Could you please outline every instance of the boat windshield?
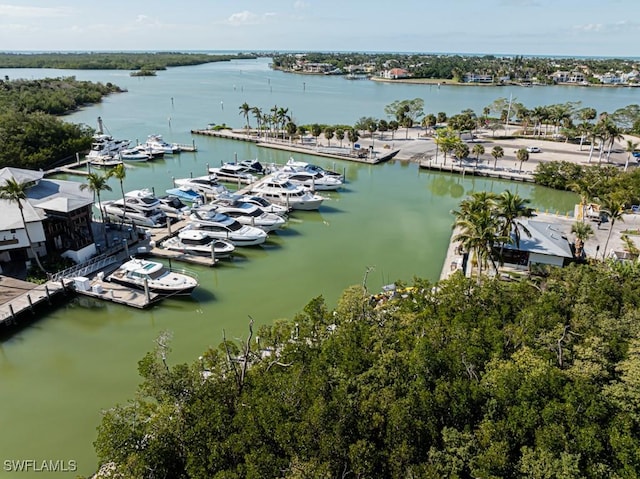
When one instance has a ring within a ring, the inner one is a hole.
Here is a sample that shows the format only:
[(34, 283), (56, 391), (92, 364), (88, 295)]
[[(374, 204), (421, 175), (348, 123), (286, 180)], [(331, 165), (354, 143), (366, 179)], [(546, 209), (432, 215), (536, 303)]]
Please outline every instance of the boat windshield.
[(237, 231), (239, 230), (244, 226), (238, 222), (234, 220), (227, 225), (227, 228), (231, 231)]
[(164, 276), (169, 273), (168, 269), (164, 267), (162, 267), (155, 271), (149, 273), (148, 275), (150, 279), (155, 280), (160, 278)]

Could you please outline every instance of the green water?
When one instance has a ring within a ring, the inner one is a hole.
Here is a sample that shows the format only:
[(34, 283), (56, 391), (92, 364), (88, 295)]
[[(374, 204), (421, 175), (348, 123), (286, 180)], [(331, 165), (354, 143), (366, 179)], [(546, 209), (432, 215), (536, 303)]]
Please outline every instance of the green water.
[[(484, 190), (500, 192), (508, 188), (533, 201), (533, 206), (544, 210), (565, 212), (571, 210), (576, 196), (526, 184), (419, 171), (415, 164), (395, 162), (374, 166), (332, 161), (298, 154), (295, 158), (346, 172), (348, 182), (344, 190), (330, 194), (318, 212), (295, 212), (284, 230), (271, 235), (265, 247), (244, 248), (234, 260), (213, 268), (187, 266), (198, 273), (201, 286), (187, 300), (167, 300), (149, 310), (142, 311), (81, 297), (45, 313), (41, 319), (0, 338), (0, 477), (50, 477), (42, 473), (7, 473), (3, 461), (22, 459), (76, 461), (79, 474), (91, 474), (97, 465), (93, 447), (101, 410), (131, 398), (138, 382), (136, 364), (152, 347), (159, 332), (167, 330), (173, 333), (171, 363), (193, 361), (208, 347), (220, 344), (224, 329), (228, 338), (245, 338), (250, 315), (258, 325), (294, 315), (312, 298), (323, 294), (331, 308), (345, 287), (362, 282), (366, 269), (371, 268), (366, 284), (372, 292), (395, 280), (411, 281), (414, 275), (436, 281), (440, 275), (451, 231), (451, 212), (469, 192)], [(284, 163), (289, 153), (262, 149), (248, 143), (194, 136), (200, 151), (129, 168), (124, 189), (153, 187), (158, 193), (171, 186), (171, 177), (205, 174), (206, 166), (229, 160), (237, 153), (239, 159), (258, 157), (262, 161)], [(147, 88), (137, 93), (131, 88), (128, 94), (77, 114), (78, 119), (102, 115), (109, 126), (120, 131), (117, 137), (144, 138), (143, 133), (164, 132), (166, 138), (191, 143), (191, 137), (183, 131), (180, 138), (170, 137), (149, 119), (141, 123), (136, 116), (136, 101), (147, 101)], [(119, 197), (119, 185), (112, 181), (113, 192), (105, 193), (103, 199)], [(198, 128), (206, 124), (204, 113), (188, 127)], [(112, 125), (113, 118), (128, 118), (124, 127)], [(60, 473), (51, 477), (74, 477)], [(156, 82), (148, 88), (160, 88)]]

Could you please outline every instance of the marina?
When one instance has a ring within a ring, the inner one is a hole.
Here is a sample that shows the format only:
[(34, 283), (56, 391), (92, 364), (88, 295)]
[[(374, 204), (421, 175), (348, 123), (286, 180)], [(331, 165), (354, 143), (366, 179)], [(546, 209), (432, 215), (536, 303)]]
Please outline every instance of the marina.
[[(372, 268), (365, 285), (372, 292), (399, 279), (409, 281), (414, 274), (434, 281), (439, 278), (451, 234), (451, 212), (469, 192), (483, 190), (501, 192), (509, 186), (542, 210), (571, 211), (576, 195), (541, 188), (528, 182), (512, 183), (501, 179), (424, 170), (395, 158), (375, 165), (295, 151), (295, 159), (343, 172), (347, 181), (341, 190), (322, 193), (326, 198), (317, 211), (291, 211), (287, 227), (276, 231), (263, 246), (245, 248), (230, 261), (220, 261), (217, 267), (193, 264), (201, 283), (188, 298), (169, 298), (141, 309), (87, 295), (79, 295), (45, 308), (36, 325), (4, 332), (0, 358), (1, 402), (0, 423), (13, 433), (0, 436), (0, 448), (7, 457), (56, 457), (77, 459), (79, 475), (95, 472), (96, 459), (92, 444), (101, 411), (130, 399), (141, 380), (135, 366), (153, 347), (160, 331), (172, 332), (170, 365), (193, 361), (201, 353), (221, 343), (223, 329), (229, 338), (245, 338), (249, 315), (255, 319), (256, 327), (279, 318), (292, 318), (311, 299), (322, 295), (329, 309), (334, 308), (344, 288), (361, 283), (367, 266)], [(460, 100), (445, 95), (445, 87), (429, 97), (429, 88), (410, 85), (372, 85), (329, 77), (304, 77), (308, 87), (304, 93), (299, 78), (270, 71), (258, 62), (236, 62), (166, 70), (160, 83), (154, 79), (133, 79), (111, 71), (16, 70), (7, 72), (11, 77), (74, 74), (80, 79), (111, 81), (129, 89), (126, 94), (111, 96), (106, 103), (69, 114), (66, 120), (93, 125), (98, 114), (107, 120), (115, 138), (146, 138), (150, 131), (186, 145), (192, 141), (191, 128), (212, 121), (240, 126), (238, 107), (243, 101), (264, 107), (276, 103), (294, 108), (298, 123), (320, 121), (350, 124), (362, 115), (381, 116), (385, 105), (397, 99), (424, 96), (430, 110), (454, 112), (466, 107), (482, 107), (504, 92), (472, 91), (479, 98)], [(171, 179), (204, 175), (208, 164), (213, 165), (234, 157), (259, 159), (263, 164), (285, 164), (293, 154), (285, 149), (258, 147), (256, 143), (199, 135), (197, 152), (128, 165), (124, 191), (148, 188), (160, 193), (173, 187)], [(117, 181), (110, 180), (112, 191), (102, 192), (102, 200), (115, 200), (121, 196)], [(150, 234), (157, 246), (168, 234), (165, 226)], [(84, 182), (84, 176), (55, 173), (54, 177)], [(544, 91), (546, 104), (554, 101), (552, 88)], [(171, 232), (180, 230), (181, 222), (171, 222)], [(563, 102), (573, 93), (564, 89), (560, 97)], [(220, 109), (220, 96), (225, 100), (225, 111)], [(324, 95), (311, 96), (313, 91), (327, 91)], [(318, 98), (305, 105), (300, 102)], [(238, 85), (246, 85), (242, 94)]]

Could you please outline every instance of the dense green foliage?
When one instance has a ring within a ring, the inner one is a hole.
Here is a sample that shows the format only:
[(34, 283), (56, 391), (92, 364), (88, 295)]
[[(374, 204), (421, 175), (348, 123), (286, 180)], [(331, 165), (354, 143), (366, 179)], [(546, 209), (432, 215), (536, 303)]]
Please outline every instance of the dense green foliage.
[(57, 53), (0, 53), (0, 68), (49, 68), (95, 70), (117, 69), (122, 70), (164, 70), (168, 67), (196, 65), (213, 62), (224, 61), (235, 59), (250, 59), (258, 57), (253, 54), (223, 55), (203, 54), (194, 54), (174, 52), (149, 52), (143, 53), (117, 52)]
[(630, 72), (638, 69), (638, 60), (622, 59), (551, 58), (518, 56), (472, 55), (427, 54), (359, 53), (294, 53), (275, 55), (273, 59), (273, 68), (291, 70), (301, 60), (312, 63), (325, 63), (344, 70), (348, 67), (355, 67), (373, 65), (376, 71), (397, 67), (404, 68), (415, 78), (447, 79), (459, 81), (465, 73), (472, 72), (493, 75), (497, 82), (499, 78), (508, 78), (514, 80), (535, 78), (540, 82), (552, 83), (550, 76), (556, 71), (588, 71), (587, 79), (592, 79), (594, 75), (610, 72)]
[(64, 78), (49, 78), (34, 80), (0, 80), (0, 160), (0, 167), (8, 166), (33, 169), (46, 168), (66, 158), (73, 158), (76, 153), (89, 149), (92, 139), (92, 131), (85, 126), (67, 123), (53, 116), (65, 114), (83, 105), (100, 102), (103, 96), (115, 92), (121, 92), (120, 88), (110, 83), (104, 84), (76, 80), (73, 76)]
[(420, 279), (389, 301), (371, 301), (359, 285), (346, 290), (334, 311), (329, 310), (321, 297), (313, 299), (294, 319), (263, 327), (242, 344), (227, 342), (209, 351), (192, 364), (170, 365), (166, 334), (158, 340), (158, 347), (138, 364), (143, 381), (134, 400), (106, 411), (95, 444), (102, 465), (108, 463), (125, 477), (222, 478), (456, 477), (509, 478), (565, 478), (636, 477), (640, 469), (640, 406), (639, 267), (596, 264), (554, 270), (542, 283), (487, 280), (479, 284), (458, 274), (436, 286)]

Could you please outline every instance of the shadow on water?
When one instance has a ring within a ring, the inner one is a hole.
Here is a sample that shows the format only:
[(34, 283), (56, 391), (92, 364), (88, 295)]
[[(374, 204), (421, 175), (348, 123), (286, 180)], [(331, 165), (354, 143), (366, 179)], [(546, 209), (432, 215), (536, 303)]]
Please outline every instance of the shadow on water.
[(42, 315), (46, 313), (50, 314), (69, 307), (69, 300), (72, 293), (67, 293), (52, 299), (51, 304), (43, 303), (34, 306), (33, 312), (26, 311), (16, 316), (15, 320), (13, 320), (8, 324), (0, 325), (0, 344), (13, 339), (18, 339), (20, 333), (28, 329), (42, 329), (45, 327), (37, 322), (42, 320)]

